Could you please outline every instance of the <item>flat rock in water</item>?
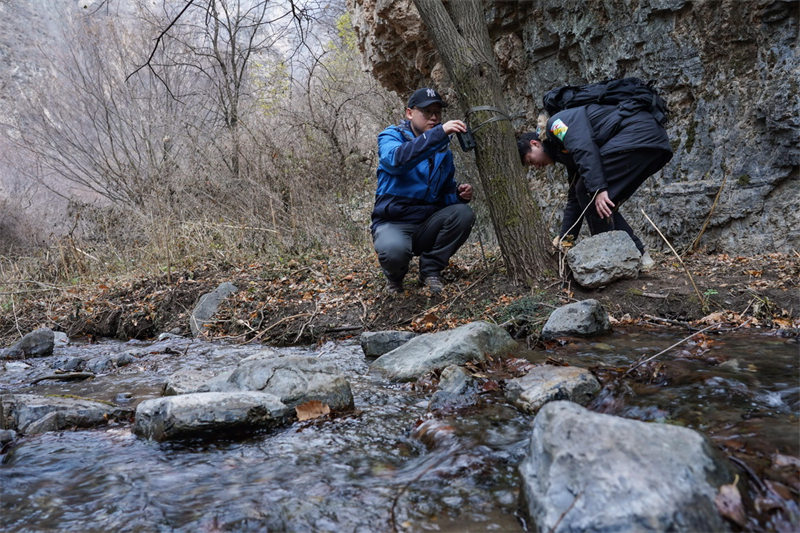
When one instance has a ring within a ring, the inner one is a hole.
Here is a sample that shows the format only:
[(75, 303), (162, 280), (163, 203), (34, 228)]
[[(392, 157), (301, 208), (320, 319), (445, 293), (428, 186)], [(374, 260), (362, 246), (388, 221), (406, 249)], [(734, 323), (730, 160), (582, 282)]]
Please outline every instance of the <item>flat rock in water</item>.
[(428, 410), (436, 410), (455, 409), (465, 407), (475, 403), (477, 392), (473, 378), (464, 368), (454, 365), (450, 365), (443, 370), (440, 377), (439, 388), (433, 395), (429, 403)]
[(506, 381), (505, 396), (513, 404), (522, 410), (529, 413), (536, 413), (546, 402), (561, 400), (566, 400), (585, 405), (601, 388), (599, 383), (592, 373), (585, 369), (569, 366), (542, 365), (534, 368), (525, 376)]
[(623, 231), (611, 231), (598, 234), (582, 240), (568, 251), (566, 255), (566, 260), (577, 283), (584, 287), (591, 288), (601, 287), (619, 279), (638, 277), (641, 260), (641, 254), (628, 234)]
[(562, 336), (579, 336), (586, 337), (605, 334), (611, 331), (611, 325), (606, 311), (598, 300), (588, 299), (560, 307), (552, 312), (542, 330), (541, 335), (544, 339), (550, 339)]
[(360, 336), (360, 344), (366, 357), (378, 357), (400, 346), (419, 335), (415, 333), (407, 331), (398, 331), (386, 330), (388, 331), (368, 332), (363, 332)]
[(198, 369), (189, 368), (182, 369), (170, 375), (165, 384), (162, 393), (165, 396), (184, 394), (203, 391), (205, 383), (216, 376), (212, 370), (200, 368)]
[(247, 391), (245, 392), (220, 392), (194, 393), (147, 400), (139, 404), (136, 410), (134, 433), (143, 437), (158, 441), (211, 437), (230, 438), (255, 431), (275, 427), (285, 422), (291, 410), (274, 395), (260, 392)]
[(526, 458), (520, 466), (523, 496), (527, 513), (538, 531), (570, 531), (614, 532), (669, 531), (728, 531), (727, 527), (716, 508), (714, 500), (720, 486), (732, 482), (734, 476), (702, 435), (690, 429), (665, 424), (649, 423), (592, 412), (572, 402), (554, 401), (542, 407), (534, 421)]
[(326, 404), (333, 410), (345, 410), (353, 407), (353, 397), (349, 382), (342, 376), (334, 364), (312, 357), (291, 356), (276, 358), (248, 358), (240, 363), (236, 369), (211, 379), (200, 389), (204, 391), (259, 391), (273, 394), (289, 407), (294, 407), (302, 403), (314, 400)]
[(401, 381), (413, 380), (436, 368), (443, 368), (450, 365), (462, 365), (468, 362), (484, 361), (487, 355), (502, 357), (517, 347), (517, 344), (503, 328), (487, 322), (478, 321), (447, 331), (421, 335), (375, 360), (370, 367), (381, 372), (390, 379)]
[(81, 428), (88, 428), (106, 424), (110, 418), (127, 418), (132, 414), (132, 410), (116, 407), (105, 403), (82, 399), (59, 397), (43, 396), (30, 394), (7, 394), (0, 397), (0, 427), (7, 429), (14, 429), (23, 434), (33, 434), (76, 427)]

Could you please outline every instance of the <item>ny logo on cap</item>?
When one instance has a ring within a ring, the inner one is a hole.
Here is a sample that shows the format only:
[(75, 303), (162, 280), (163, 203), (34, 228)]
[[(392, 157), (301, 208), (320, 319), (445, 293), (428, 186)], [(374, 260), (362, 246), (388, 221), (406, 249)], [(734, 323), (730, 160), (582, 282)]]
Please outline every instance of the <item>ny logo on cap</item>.
[(426, 92), (428, 97), (436, 97), (436, 92), (432, 89), (428, 88)]

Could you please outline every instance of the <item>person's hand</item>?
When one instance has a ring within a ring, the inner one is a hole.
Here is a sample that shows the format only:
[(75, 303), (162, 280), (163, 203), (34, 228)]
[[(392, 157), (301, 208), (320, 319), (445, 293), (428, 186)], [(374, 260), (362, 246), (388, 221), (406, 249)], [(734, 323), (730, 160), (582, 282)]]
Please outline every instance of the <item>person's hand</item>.
[(443, 124), (443, 129), (446, 134), (458, 133), (458, 132), (462, 133), (467, 131), (467, 126), (463, 121), (459, 120), (451, 120)]
[(468, 184), (460, 184), (458, 187), (458, 196), (463, 200), (467, 202), (472, 200), (473, 194), (473, 189), (472, 185)]
[(602, 191), (598, 192), (595, 202), (596, 210), (598, 214), (601, 218), (609, 218), (612, 214), (612, 209), (616, 206), (610, 199), (606, 190)]

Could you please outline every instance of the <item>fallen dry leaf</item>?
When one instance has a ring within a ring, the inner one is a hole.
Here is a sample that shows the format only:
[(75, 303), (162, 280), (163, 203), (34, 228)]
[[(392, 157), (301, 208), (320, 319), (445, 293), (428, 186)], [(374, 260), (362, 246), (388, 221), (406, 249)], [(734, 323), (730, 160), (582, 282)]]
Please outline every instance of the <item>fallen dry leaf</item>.
[(732, 484), (721, 485), (718, 493), (715, 498), (715, 503), (717, 508), (721, 515), (727, 519), (732, 521), (741, 527), (746, 526), (746, 520), (741, 498), (737, 485), (739, 478), (737, 474)]
[(326, 415), (330, 413), (330, 408), (328, 405), (316, 400), (312, 400), (294, 407), (299, 421), (303, 421), (318, 418)]

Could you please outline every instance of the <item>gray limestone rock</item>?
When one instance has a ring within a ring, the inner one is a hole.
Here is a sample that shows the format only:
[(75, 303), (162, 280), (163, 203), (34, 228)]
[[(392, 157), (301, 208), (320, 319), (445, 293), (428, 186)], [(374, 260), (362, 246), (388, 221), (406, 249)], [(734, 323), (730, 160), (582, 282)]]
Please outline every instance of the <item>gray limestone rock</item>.
[(475, 402), (474, 378), (462, 367), (454, 365), (450, 365), (443, 370), (440, 377), (439, 388), (432, 396), (428, 409), (433, 410), (453, 409), (470, 405)]
[(316, 400), (328, 405), (331, 410), (346, 410), (353, 407), (353, 398), (349, 383), (340, 373), (334, 364), (312, 357), (290, 356), (277, 358), (249, 358), (243, 361), (231, 372), (226, 372), (210, 380), (199, 389), (203, 391), (260, 391), (273, 394), (290, 408), (309, 401)]
[(4, 430), (0, 430), (0, 447), (12, 441), (16, 438), (17, 434), (16, 431), (3, 429)]
[(547, 340), (561, 336), (582, 336), (586, 337), (605, 334), (611, 331), (611, 325), (606, 311), (598, 300), (589, 299), (565, 305), (553, 311), (542, 329), (541, 336)]
[(28, 394), (7, 394), (0, 397), (0, 428), (14, 429), (23, 434), (31, 434), (77, 427), (84, 428), (106, 424), (110, 418), (128, 418), (133, 410), (119, 408), (105, 403), (89, 400), (60, 397), (43, 396)]
[(53, 353), (55, 335), (52, 329), (46, 328), (39, 328), (25, 335), (16, 343), (2, 352), (1, 356), (10, 359), (21, 359), (29, 357), (39, 357), (52, 355)]
[(271, 428), (283, 424), (291, 410), (272, 394), (250, 391), (243, 392), (218, 392), (196, 393), (146, 400), (138, 405), (135, 416), (134, 433), (148, 439), (159, 441), (196, 438), (229, 438), (255, 431)]
[(205, 294), (201, 296), (192, 312), (190, 319), (190, 328), (193, 336), (197, 336), (202, 333), (204, 325), (210, 320), (217, 311), (220, 303), (229, 296), (238, 291), (238, 288), (230, 282), (224, 282), (217, 287), (214, 291)]
[(360, 344), (366, 357), (378, 357), (404, 344), (418, 335), (416, 333), (407, 331), (379, 331), (377, 332), (363, 332), (360, 336)]
[(498, 356), (505, 356), (518, 345), (502, 327), (486, 322), (478, 321), (447, 331), (422, 335), (391, 351), (378, 358), (371, 364), (372, 368), (382, 372), (390, 379), (401, 381), (413, 380), (436, 368), (441, 368), (451, 365), (459, 365), (472, 361), (483, 361), (487, 355)]
[(577, 283), (584, 287), (594, 288), (606, 285), (618, 279), (631, 278), (636, 278), (639, 272), (641, 255), (628, 234), (622, 231), (612, 231), (602, 233), (583, 239), (568, 251), (566, 255), (566, 260)]
[(585, 369), (569, 366), (565, 367), (548, 365), (543, 365), (534, 368), (523, 377), (513, 379), (506, 381), (505, 394), (507, 399), (513, 404), (522, 410), (529, 413), (536, 413), (546, 402), (561, 400), (566, 400), (585, 405), (601, 388), (599, 383), (592, 373)]
[(551, 531), (558, 523), (558, 531), (628, 532), (653, 531), (728, 531), (713, 501), (720, 485), (734, 481), (726, 464), (715, 456), (712, 448), (701, 434), (686, 428), (664, 424), (648, 423), (592, 412), (574, 403), (557, 401), (546, 404), (535, 417), (527, 455), (520, 467), (523, 497), (528, 515), (537, 531)]
[(215, 377), (215, 373), (212, 370), (200, 368), (186, 368), (178, 371), (169, 376), (164, 386), (162, 393), (165, 396), (193, 393), (194, 392), (202, 392), (205, 384), (211, 379)]

